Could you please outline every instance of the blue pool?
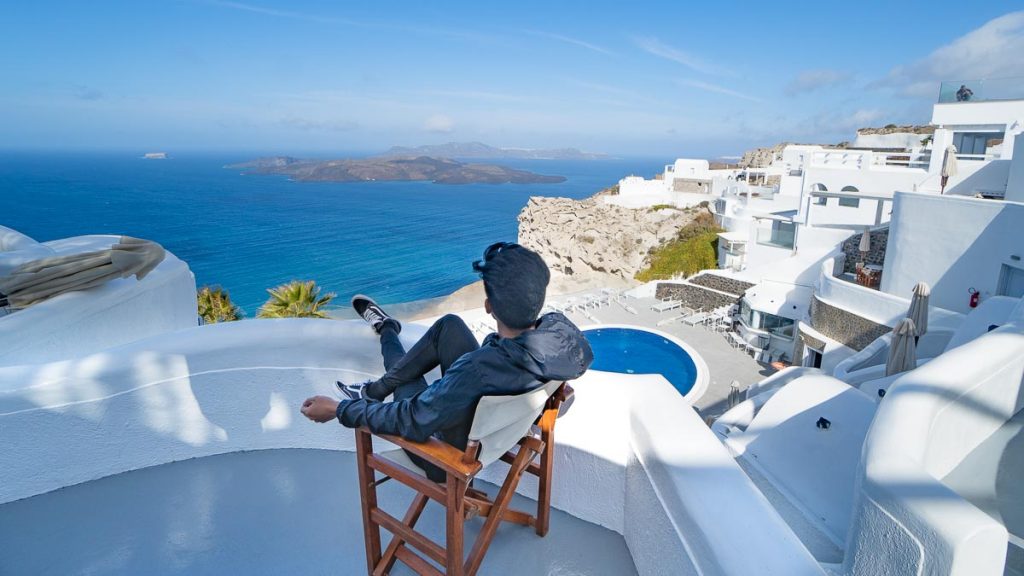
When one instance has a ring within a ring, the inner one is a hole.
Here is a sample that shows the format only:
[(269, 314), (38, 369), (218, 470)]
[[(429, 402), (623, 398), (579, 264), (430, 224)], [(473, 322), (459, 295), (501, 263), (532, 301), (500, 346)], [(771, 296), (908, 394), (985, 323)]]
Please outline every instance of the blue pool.
[(657, 334), (643, 330), (627, 328), (597, 328), (583, 331), (594, 352), (594, 361), (591, 368), (602, 371), (630, 374), (661, 374), (683, 395), (687, 394), (694, 385), (697, 374), (696, 365), (688, 353), (677, 344)]

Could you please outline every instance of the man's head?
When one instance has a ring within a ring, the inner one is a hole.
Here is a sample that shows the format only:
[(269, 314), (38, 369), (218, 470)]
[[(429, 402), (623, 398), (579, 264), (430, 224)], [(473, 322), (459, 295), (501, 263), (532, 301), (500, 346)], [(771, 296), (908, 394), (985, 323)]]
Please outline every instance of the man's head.
[(485, 250), (483, 259), (473, 262), (473, 269), (478, 272), (483, 280), (489, 308), (497, 320), (509, 328), (516, 330), (523, 330), (533, 326), (544, 304), (547, 286), (550, 279), (550, 273), (547, 266), (538, 254), (517, 244), (500, 242), (492, 245)]

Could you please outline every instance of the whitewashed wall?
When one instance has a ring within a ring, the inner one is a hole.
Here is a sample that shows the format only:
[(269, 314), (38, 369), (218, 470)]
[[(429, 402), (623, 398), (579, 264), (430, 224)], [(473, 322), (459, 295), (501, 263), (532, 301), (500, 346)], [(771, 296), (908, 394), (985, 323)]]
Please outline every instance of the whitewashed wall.
[(1014, 157), (1009, 168), (1006, 195), (1006, 201), (1024, 202), (1024, 138), (1016, 140), (1013, 151)]
[[(164, 260), (140, 282), (133, 278), (117, 279), (90, 290), (66, 293), (30, 307), (0, 317), (0, 365), (36, 363), (81, 356), (151, 336), (198, 325), (195, 279), (187, 265), (168, 251)], [(80, 236), (44, 244), (61, 255), (109, 248), (120, 237), (114, 236)]]
[(1024, 268), (1020, 258), (1024, 257), (1024, 206), (1019, 204), (960, 197), (897, 193), (880, 290), (892, 294), (909, 294), (915, 284), (921, 281), (928, 282), (932, 288), (931, 301), (933, 305), (962, 313), (968, 311), (969, 288), (980, 291), (983, 298), (996, 294), (1003, 264)]

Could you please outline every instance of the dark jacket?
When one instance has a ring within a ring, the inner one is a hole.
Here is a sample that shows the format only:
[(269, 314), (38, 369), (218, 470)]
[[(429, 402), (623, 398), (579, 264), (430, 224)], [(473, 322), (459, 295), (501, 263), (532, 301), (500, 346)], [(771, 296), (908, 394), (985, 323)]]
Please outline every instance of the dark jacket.
[[(465, 449), (476, 406), (482, 396), (519, 394), (537, 388), (543, 381), (576, 379), (586, 371), (593, 359), (590, 345), (576, 326), (562, 314), (551, 313), (541, 317), (536, 328), (513, 338), (502, 338), (495, 334), (488, 335), (479, 349), (464, 355), (454, 362), (444, 376), (411, 398), (395, 402), (380, 402), (373, 400), (341, 401), (337, 412), (339, 421), (347, 427), (367, 426), (374, 433), (397, 435), (413, 441), (422, 441), (434, 436), (460, 449)], [(427, 470), (433, 480), (444, 480), (443, 472), (438, 479), (435, 471)]]

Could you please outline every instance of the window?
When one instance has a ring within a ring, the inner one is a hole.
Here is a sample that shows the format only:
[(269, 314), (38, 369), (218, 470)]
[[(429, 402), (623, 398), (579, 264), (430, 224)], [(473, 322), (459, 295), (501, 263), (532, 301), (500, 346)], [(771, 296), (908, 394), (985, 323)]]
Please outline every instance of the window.
[(788, 339), (792, 339), (794, 335), (795, 321), (791, 319), (786, 318), (772, 314), (753, 310), (744, 298), (740, 303), (740, 319), (743, 324), (752, 329), (768, 332), (776, 336)]
[(976, 154), (980, 155), (985, 154), (990, 140), (1001, 140), (1004, 135), (993, 132), (959, 132), (953, 134), (953, 144), (956, 148), (958, 154)]
[(816, 197), (815, 202), (816, 205), (824, 206), (827, 205), (828, 198), (826, 197), (822, 196), (820, 197)]
[(1024, 270), (1003, 264), (1001, 270), (998, 291), (998, 295), (1002, 295), (1017, 298), (1024, 297)]
[(860, 199), (856, 198), (839, 198), (838, 201), (839, 206), (856, 208), (860, 206), (859, 205)]

